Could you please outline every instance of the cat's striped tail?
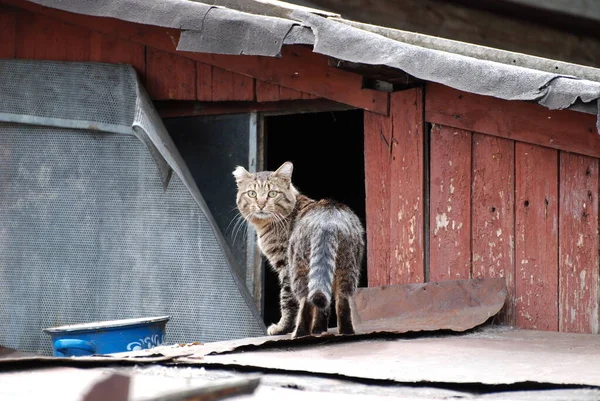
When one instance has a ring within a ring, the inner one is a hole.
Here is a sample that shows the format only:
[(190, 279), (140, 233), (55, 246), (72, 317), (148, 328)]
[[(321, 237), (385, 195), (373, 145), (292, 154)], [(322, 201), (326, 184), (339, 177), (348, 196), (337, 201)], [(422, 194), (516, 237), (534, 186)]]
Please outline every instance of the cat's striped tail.
[(332, 297), (332, 289), (338, 245), (337, 228), (326, 225), (315, 231), (312, 235), (310, 246), (310, 255), (308, 281), (308, 301), (318, 308), (323, 309), (329, 308)]

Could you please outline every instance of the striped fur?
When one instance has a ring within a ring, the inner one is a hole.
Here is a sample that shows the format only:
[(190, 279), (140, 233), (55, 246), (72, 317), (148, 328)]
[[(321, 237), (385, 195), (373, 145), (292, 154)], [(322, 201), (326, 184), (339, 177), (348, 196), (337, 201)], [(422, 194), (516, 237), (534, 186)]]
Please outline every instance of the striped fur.
[(255, 227), (258, 237), (258, 244), (274, 271), (278, 273), (281, 288), (280, 297), (281, 320), (270, 326), (268, 332), (272, 335), (293, 332), (294, 337), (326, 331), (330, 305), (334, 296), (338, 321), (338, 332), (345, 334), (354, 334), (349, 301), (357, 287), (364, 250), (364, 230), (357, 216), (345, 205), (329, 200), (315, 201), (299, 193), (291, 183), (292, 164), (287, 162), (274, 172), (262, 172), (251, 174), (239, 166), (233, 173), (238, 186), (237, 205), (242, 216)]

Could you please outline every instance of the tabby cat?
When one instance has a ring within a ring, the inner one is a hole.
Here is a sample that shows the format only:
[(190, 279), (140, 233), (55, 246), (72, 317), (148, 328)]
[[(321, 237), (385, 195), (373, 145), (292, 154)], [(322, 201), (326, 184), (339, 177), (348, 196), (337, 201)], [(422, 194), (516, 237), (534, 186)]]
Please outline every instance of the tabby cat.
[(270, 335), (286, 334), (293, 331), (293, 337), (326, 332), (332, 298), (335, 294), (338, 333), (343, 334), (354, 334), (349, 299), (356, 291), (364, 249), (364, 230), (357, 216), (346, 206), (331, 200), (313, 200), (299, 193), (291, 182), (293, 167), (292, 162), (286, 162), (274, 172), (265, 171), (252, 174), (239, 165), (233, 173), (238, 186), (237, 206), (242, 216), (253, 225), (257, 233), (259, 247), (279, 277), (281, 320), (267, 329)]

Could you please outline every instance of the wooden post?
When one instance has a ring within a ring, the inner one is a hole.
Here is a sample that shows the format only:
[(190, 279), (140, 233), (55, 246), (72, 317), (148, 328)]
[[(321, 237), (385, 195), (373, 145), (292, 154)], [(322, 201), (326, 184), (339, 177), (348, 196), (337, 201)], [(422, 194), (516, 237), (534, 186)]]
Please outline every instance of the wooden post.
[(425, 277), (424, 266), (424, 170), (423, 93), (421, 87), (391, 94), (390, 117), (371, 112), (365, 112), (365, 162), (367, 203), (368, 269), (368, 278), (369, 286), (423, 282)]
[(437, 125), (432, 128), (431, 135), (431, 144), (430, 209), (430, 281), (467, 279), (471, 277), (471, 223), (470, 218), (471, 196), (471, 132)]
[(515, 278), (516, 298), (516, 323), (519, 328), (558, 331), (558, 154), (556, 150), (521, 143), (517, 143), (515, 148), (516, 174), (516, 193), (515, 202), (516, 224), (516, 274)]

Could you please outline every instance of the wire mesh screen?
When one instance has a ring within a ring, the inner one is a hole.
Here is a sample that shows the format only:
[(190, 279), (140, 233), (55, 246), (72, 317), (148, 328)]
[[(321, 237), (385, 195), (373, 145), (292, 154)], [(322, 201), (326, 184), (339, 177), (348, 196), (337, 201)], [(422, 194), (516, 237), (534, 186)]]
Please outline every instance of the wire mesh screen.
[[(14, 123), (0, 123), (0, 344), (19, 350), (51, 354), (50, 338), (41, 329), (59, 325), (104, 320), (165, 315), (172, 316), (167, 328), (167, 342), (214, 341), (264, 334), (264, 327), (246, 294), (241, 292), (219, 239), (198, 200), (199, 193), (194, 194), (178, 173), (174, 174), (164, 190), (155, 156), (136, 136)], [(77, 85), (77, 73), (71, 76), (70, 85)], [(26, 80), (20, 83), (26, 90)]]

